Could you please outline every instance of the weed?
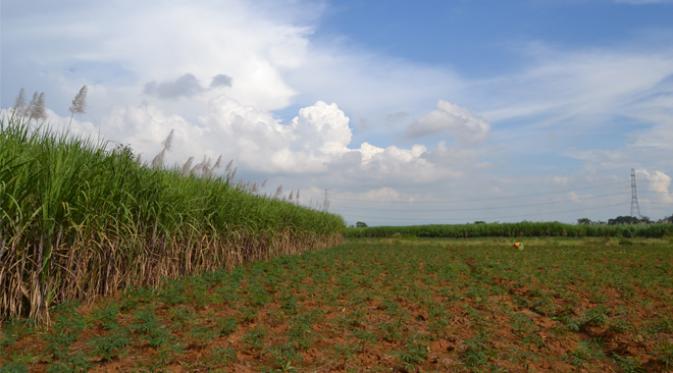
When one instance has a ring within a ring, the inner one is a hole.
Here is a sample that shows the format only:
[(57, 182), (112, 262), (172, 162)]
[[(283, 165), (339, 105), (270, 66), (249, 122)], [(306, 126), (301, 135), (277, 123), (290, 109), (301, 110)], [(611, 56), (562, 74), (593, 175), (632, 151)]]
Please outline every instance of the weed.
[(667, 370), (673, 368), (673, 343), (669, 342), (664, 342), (657, 347), (656, 353), (656, 357), (657, 361), (661, 363)]
[(459, 355), (461, 361), (469, 368), (476, 368), (484, 366), (488, 362), (489, 350), (483, 336), (478, 336), (465, 340), (465, 344), (466, 348)]
[(89, 343), (94, 354), (100, 357), (103, 362), (111, 361), (119, 356), (128, 345), (130, 341), (129, 340), (128, 332), (124, 329), (118, 327), (111, 330), (108, 334), (92, 338)]
[(405, 344), (405, 348), (398, 353), (398, 357), (405, 366), (410, 367), (414, 367), (420, 364), (426, 360), (428, 355), (428, 349), (427, 345), (416, 340), (412, 339)]
[(207, 359), (212, 362), (216, 365), (222, 365), (226, 366), (233, 362), (237, 361), (236, 351), (231, 347), (218, 347), (213, 348), (208, 355)]
[(638, 360), (634, 358), (629, 356), (625, 356), (614, 354), (612, 357), (615, 364), (619, 367), (622, 372), (627, 373), (643, 373), (648, 372), (641, 364)]
[(159, 321), (156, 316), (154, 309), (151, 307), (147, 307), (135, 313), (135, 322), (130, 326), (131, 330), (140, 334), (145, 338), (147, 343), (152, 347), (159, 347), (169, 340), (170, 335), (164, 326)]
[(258, 352), (262, 350), (265, 337), (267, 333), (266, 329), (262, 327), (257, 327), (252, 329), (245, 334), (242, 338), (243, 344), (250, 350)]
[(67, 359), (69, 352), (69, 347), (76, 341), (80, 334), (86, 326), (84, 318), (75, 310), (75, 304), (64, 304), (59, 308), (57, 316), (51, 332), (46, 338), (47, 342), (47, 348), (55, 358), (62, 360)]
[(1, 366), (0, 367), (0, 373), (27, 373), (30, 371), (29, 370), (27, 365), (23, 363), (13, 362), (8, 362)]
[(222, 336), (227, 336), (234, 332), (235, 331), (237, 327), (237, 323), (235, 318), (231, 317), (225, 317), (227, 318), (218, 319), (217, 322), (217, 328), (219, 331), (219, 335)]

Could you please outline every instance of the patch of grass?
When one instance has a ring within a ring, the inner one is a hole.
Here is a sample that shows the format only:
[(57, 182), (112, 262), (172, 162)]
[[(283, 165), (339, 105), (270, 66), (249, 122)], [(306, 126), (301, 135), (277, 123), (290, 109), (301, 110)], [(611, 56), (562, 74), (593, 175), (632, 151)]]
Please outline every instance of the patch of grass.
[(250, 350), (257, 352), (261, 351), (264, 346), (264, 340), (267, 334), (267, 330), (262, 327), (257, 327), (252, 329), (242, 336), (242, 341), (245, 347)]
[(459, 355), (460, 359), (468, 368), (473, 369), (481, 367), (487, 364), (490, 355), (490, 351), (483, 336), (476, 336), (465, 341), (465, 348)]
[(641, 364), (638, 360), (630, 356), (624, 356), (615, 354), (611, 357), (615, 363), (623, 373), (646, 373), (647, 371)]
[(214, 366), (226, 366), (232, 363), (237, 361), (236, 351), (231, 347), (222, 347), (218, 346), (211, 349), (206, 359)]
[(574, 350), (566, 357), (567, 361), (576, 366), (583, 366), (583, 365), (599, 359), (603, 359), (605, 357), (603, 353), (602, 349), (599, 343), (595, 341), (589, 340), (584, 340), (579, 342)]
[(89, 344), (94, 354), (100, 357), (103, 362), (111, 361), (123, 354), (125, 348), (129, 345), (130, 341), (128, 333), (126, 329), (119, 327), (117, 327), (112, 329), (105, 335), (93, 337), (89, 342)]
[(217, 328), (219, 331), (219, 335), (223, 336), (227, 336), (234, 332), (236, 330), (237, 326), (237, 322), (235, 318), (231, 317), (225, 317), (227, 318), (222, 318), (217, 320)]
[(71, 303), (61, 305), (56, 312), (57, 315), (51, 331), (45, 338), (47, 342), (47, 348), (56, 359), (61, 360), (66, 360), (69, 355), (69, 347), (76, 341), (86, 325), (85, 319), (75, 310), (76, 304)]
[(0, 366), (0, 373), (28, 373), (29, 371), (28, 367), (26, 364), (17, 362), (8, 362)]
[(130, 326), (131, 330), (142, 335), (150, 347), (159, 347), (167, 342), (170, 338), (170, 334), (157, 318), (153, 307), (146, 307), (136, 312), (134, 316), (135, 320)]
[(656, 354), (656, 359), (664, 368), (669, 369), (673, 369), (673, 342), (663, 342), (657, 347)]
[(412, 369), (426, 360), (428, 356), (428, 346), (420, 341), (413, 339), (406, 342), (404, 349), (397, 354), (400, 360), (408, 369)]

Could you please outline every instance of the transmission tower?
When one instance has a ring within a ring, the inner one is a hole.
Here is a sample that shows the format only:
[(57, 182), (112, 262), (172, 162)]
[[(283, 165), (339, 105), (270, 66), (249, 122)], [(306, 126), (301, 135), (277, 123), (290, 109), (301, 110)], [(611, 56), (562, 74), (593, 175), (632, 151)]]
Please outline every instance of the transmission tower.
[(638, 199), (637, 191), (636, 174), (634, 169), (632, 167), (631, 172), (631, 202), (630, 215), (633, 217), (641, 217)]

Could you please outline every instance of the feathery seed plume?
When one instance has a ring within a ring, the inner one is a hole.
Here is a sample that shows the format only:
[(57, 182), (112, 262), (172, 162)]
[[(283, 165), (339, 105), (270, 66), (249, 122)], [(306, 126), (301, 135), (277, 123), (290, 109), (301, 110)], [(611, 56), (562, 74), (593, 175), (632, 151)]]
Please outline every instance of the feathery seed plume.
[(274, 198), (278, 199), (281, 195), (283, 191), (283, 189), (282, 185), (279, 185), (276, 190), (275, 195), (274, 193)]
[(151, 163), (151, 166), (156, 169), (162, 168), (163, 167), (165, 154), (167, 149), (163, 148), (160, 153), (157, 154), (153, 159)]
[(171, 149), (174, 136), (174, 129), (171, 129), (170, 133), (162, 143), (162, 145), (166, 151)]
[(206, 156), (204, 156), (203, 160), (199, 163), (198, 163), (192, 168), (191, 173), (197, 175), (200, 173), (203, 176), (206, 163)]
[(84, 113), (86, 109), (86, 98), (88, 90), (86, 85), (83, 85), (72, 101), (69, 109), (72, 114), (79, 113)]
[(191, 155), (183, 165), (181, 170), (181, 174), (184, 176), (188, 176), (191, 172), (192, 164), (194, 159)]
[(214, 165), (213, 164), (213, 169), (215, 169), (220, 168), (223, 160), (223, 156), (221, 155), (219, 155)]
[(29, 119), (46, 119), (46, 110), (45, 105), (44, 92), (35, 92), (31, 101), (28, 109)]
[(24, 88), (21, 88), (17, 97), (16, 98), (15, 103), (13, 107), (14, 113), (18, 115), (23, 115), (25, 114), (26, 106), (25, 93)]

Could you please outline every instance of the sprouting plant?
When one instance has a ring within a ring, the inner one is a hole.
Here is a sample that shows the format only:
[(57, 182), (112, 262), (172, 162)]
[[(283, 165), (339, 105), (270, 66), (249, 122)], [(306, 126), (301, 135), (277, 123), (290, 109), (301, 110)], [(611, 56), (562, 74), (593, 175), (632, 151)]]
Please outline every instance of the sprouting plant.
[(119, 327), (110, 331), (106, 334), (92, 338), (89, 342), (94, 354), (98, 355), (104, 361), (111, 361), (120, 355), (125, 347), (129, 344), (129, 339), (127, 330), (123, 328)]
[(237, 360), (236, 351), (231, 347), (218, 347), (213, 348), (208, 356), (208, 360), (212, 362), (216, 363), (216, 365), (222, 365), (227, 366), (228, 364)]
[(61, 310), (55, 320), (51, 333), (46, 337), (48, 350), (52, 353), (53, 356), (60, 360), (65, 360), (68, 356), (70, 346), (75, 342), (86, 325), (84, 318), (75, 310), (74, 305), (70, 305), (66, 304), (61, 306)]
[(266, 329), (262, 327), (255, 327), (249, 331), (243, 336), (242, 340), (244, 345), (249, 349), (255, 351), (262, 351), (264, 339), (267, 333)]
[(10, 361), (0, 365), (0, 373), (28, 373), (29, 371), (28, 367), (25, 363)]
[(101, 327), (106, 330), (110, 330), (118, 327), (117, 316), (120, 311), (120, 306), (114, 303), (111, 303), (93, 312), (93, 319), (98, 322)]
[(268, 352), (274, 362), (273, 364), (275, 368), (276, 368), (283, 372), (293, 372), (297, 370), (291, 365), (295, 362), (301, 360), (301, 355), (299, 355), (295, 347), (290, 344), (282, 344), (271, 347)]
[(70, 355), (69, 355), (63, 359), (53, 362), (47, 367), (46, 371), (49, 373), (83, 373), (89, 371), (91, 365), (88, 361), (85, 355), (82, 351), (78, 351)]
[(412, 368), (420, 364), (426, 360), (428, 355), (428, 346), (415, 339), (411, 339), (405, 344), (405, 348), (398, 353), (399, 358), (406, 367)]
[(663, 342), (657, 347), (656, 352), (656, 359), (667, 369), (673, 369), (673, 342)]
[(194, 326), (190, 331), (190, 335), (191, 339), (195, 342), (195, 344), (201, 345), (205, 345), (209, 342), (215, 338), (220, 334), (217, 329), (210, 326)]
[(467, 367), (471, 368), (475, 368), (480, 367), (484, 365), (488, 362), (489, 351), (485, 340), (483, 335), (479, 335), (465, 341), (466, 348), (460, 354), (460, 359)]
[(217, 322), (217, 327), (221, 336), (225, 336), (229, 335), (235, 331), (237, 327), (237, 323), (235, 318), (231, 317), (225, 317), (227, 318), (218, 319)]
[(135, 322), (129, 327), (134, 331), (144, 336), (148, 343), (152, 347), (159, 347), (169, 340), (170, 335), (164, 326), (160, 323), (155, 314), (154, 309), (150, 307), (143, 308), (135, 313)]
[(643, 373), (648, 372), (641, 364), (638, 360), (630, 356), (624, 356), (616, 354), (613, 354), (612, 358), (621, 371), (625, 373)]

